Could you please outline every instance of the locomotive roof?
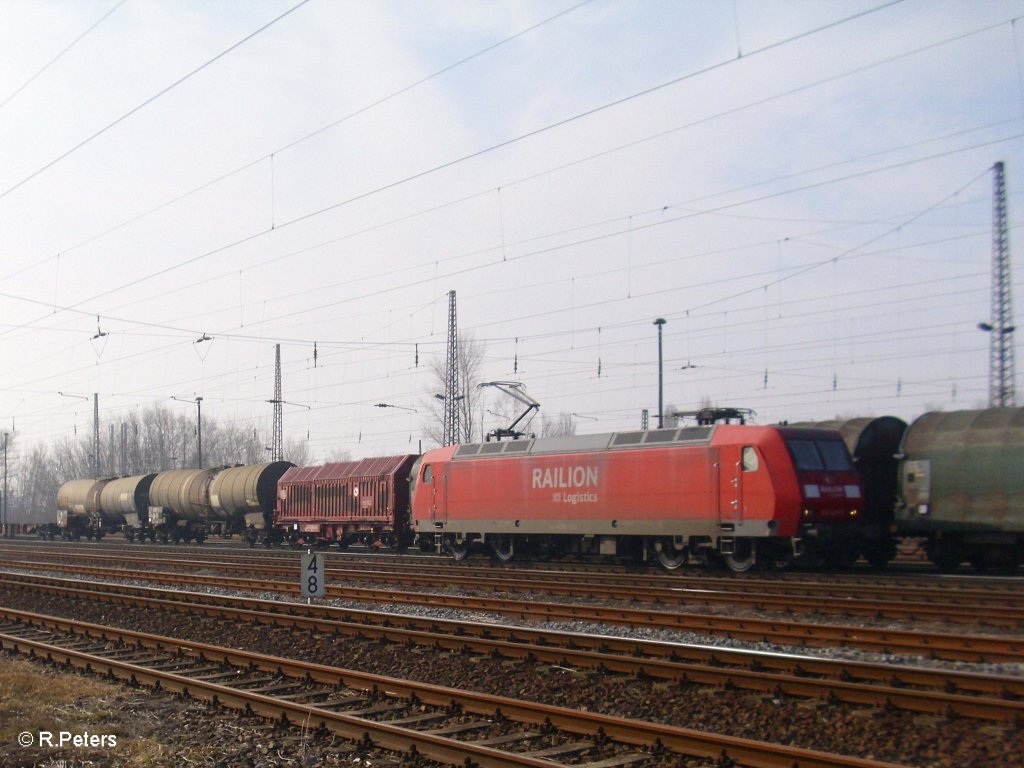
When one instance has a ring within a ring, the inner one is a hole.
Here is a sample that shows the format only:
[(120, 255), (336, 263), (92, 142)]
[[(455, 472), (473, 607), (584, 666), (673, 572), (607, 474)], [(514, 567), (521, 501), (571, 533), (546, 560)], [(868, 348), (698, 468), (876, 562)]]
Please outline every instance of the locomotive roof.
[(709, 444), (716, 426), (689, 427), (580, 435), (536, 438), (503, 442), (472, 443), (459, 445), (454, 455), (454, 459), (503, 455), (534, 455), (572, 453), (685, 444)]

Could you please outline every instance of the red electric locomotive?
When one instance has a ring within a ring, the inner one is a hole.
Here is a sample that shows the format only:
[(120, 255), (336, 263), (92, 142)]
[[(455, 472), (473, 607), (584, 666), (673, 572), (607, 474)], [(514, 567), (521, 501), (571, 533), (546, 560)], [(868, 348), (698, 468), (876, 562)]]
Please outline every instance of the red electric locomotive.
[(782, 568), (795, 558), (812, 563), (855, 556), (856, 548), (848, 533), (863, 508), (860, 482), (841, 436), (834, 431), (767, 426), (716, 425), (451, 446), (425, 452), (412, 471), (412, 525), (423, 548), (441, 547), (460, 559), (476, 544), (487, 546), (499, 560), (509, 560), (517, 554), (552, 556), (569, 553), (627, 556), (656, 561), (670, 570), (687, 563), (704, 563), (722, 557), (734, 571), (745, 571), (759, 562)]

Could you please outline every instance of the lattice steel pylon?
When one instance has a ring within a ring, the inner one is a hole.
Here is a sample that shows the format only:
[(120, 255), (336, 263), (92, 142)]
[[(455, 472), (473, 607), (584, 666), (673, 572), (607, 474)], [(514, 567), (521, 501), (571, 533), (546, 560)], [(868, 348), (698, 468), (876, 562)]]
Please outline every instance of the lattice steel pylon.
[(448, 293), (449, 301), (447, 352), (445, 368), (445, 391), (443, 397), (444, 411), (443, 442), (445, 446), (457, 444), (461, 439), (460, 406), (461, 395), (457, 328), (456, 315), (456, 292), (452, 290)]
[(980, 329), (990, 332), (989, 407), (1010, 407), (1015, 405), (1015, 372), (1013, 334), (1015, 330), (1012, 308), (1012, 299), (1004, 170), (1004, 163), (1000, 161), (993, 166), (993, 229), (991, 317), (989, 322), (979, 324)]
[(271, 449), (271, 461), (278, 462), (283, 460), (283, 412), (282, 389), (281, 361), (280, 344), (276, 344), (275, 349), (275, 378), (273, 404), (273, 429)]

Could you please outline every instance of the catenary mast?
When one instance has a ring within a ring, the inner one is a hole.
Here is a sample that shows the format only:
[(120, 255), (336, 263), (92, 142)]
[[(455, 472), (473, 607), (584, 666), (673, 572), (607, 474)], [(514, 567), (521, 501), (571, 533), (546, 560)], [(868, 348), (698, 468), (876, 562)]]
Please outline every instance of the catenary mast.
[(461, 438), (460, 415), (460, 385), (458, 343), (456, 313), (456, 292), (452, 290), (448, 293), (449, 301), (447, 352), (445, 371), (445, 390), (443, 398), (444, 412), (443, 442), (444, 446), (457, 444)]
[(993, 166), (993, 229), (991, 317), (989, 322), (979, 324), (980, 329), (990, 332), (989, 407), (1010, 407), (1015, 405), (1015, 375), (1013, 333), (1015, 329), (1013, 321), (1012, 299), (1004, 170), (1004, 163), (1000, 161)]

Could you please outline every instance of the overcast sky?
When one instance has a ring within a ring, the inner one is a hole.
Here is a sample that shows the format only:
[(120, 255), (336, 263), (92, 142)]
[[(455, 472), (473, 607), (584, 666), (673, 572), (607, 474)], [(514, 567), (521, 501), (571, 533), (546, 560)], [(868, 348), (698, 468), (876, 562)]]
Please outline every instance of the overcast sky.
[[(282, 348), (285, 434), (308, 442), (317, 461), (338, 449), (365, 456), (416, 451), (434, 384), (428, 361), (445, 353), (449, 290), (457, 291), (458, 327), (485, 345), (485, 379), (521, 381), (549, 417), (575, 412), (580, 433), (638, 428), (643, 408), (658, 409), (656, 317), (664, 318), (664, 398), (678, 410), (713, 404), (754, 408), (760, 423), (980, 407), (988, 400), (988, 338), (976, 325), (989, 319), (994, 162), (1005, 161), (1014, 281), (1018, 288), (1024, 120), (1022, 2), (851, 1), (619, 2), (614, 0), (519, 2), (296, 0), (0, 0), (0, 424), (26, 446), (91, 429), (91, 403), (57, 394), (99, 395), (104, 426), (150, 404), (203, 396), (203, 417), (256, 423), (270, 437), (276, 343)], [(485, 412), (484, 431), (500, 423)]]

